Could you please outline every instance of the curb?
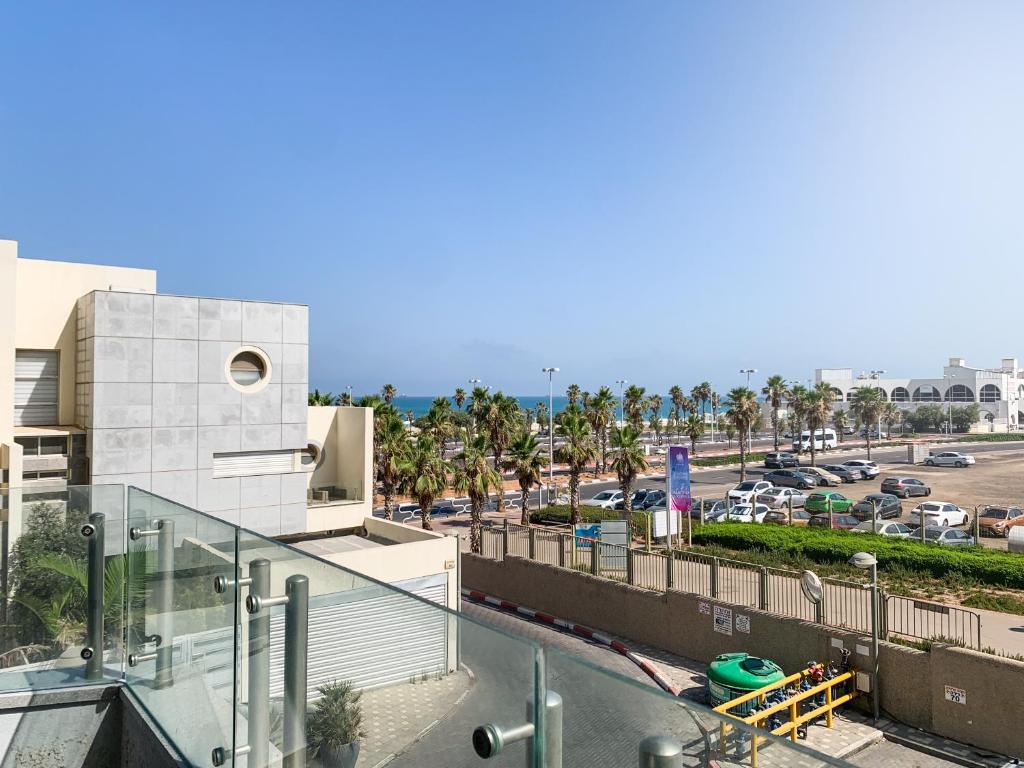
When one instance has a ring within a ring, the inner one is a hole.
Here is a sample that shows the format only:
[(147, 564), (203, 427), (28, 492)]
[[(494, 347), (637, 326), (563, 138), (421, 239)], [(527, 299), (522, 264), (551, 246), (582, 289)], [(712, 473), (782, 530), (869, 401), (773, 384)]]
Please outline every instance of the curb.
[[(884, 739), (926, 755), (961, 765), (967, 768), (977, 768), (979, 762), (961, 754), (930, 745), (922, 741), (888, 731), (883, 731)], [(1013, 759), (1008, 757), (1004, 765), (1011, 766), (1019, 764)], [(1001, 759), (992, 753), (987, 753), (997, 759)]]
[(608, 647), (624, 656), (640, 668), (662, 689), (674, 696), (679, 696), (682, 689), (674, 684), (658, 669), (654, 665), (638, 656), (621, 642), (583, 625), (557, 618), (548, 614), (488, 595), (482, 592), (463, 588), (461, 591), (462, 597), (525, 616), (536, 621), (548, 624)]

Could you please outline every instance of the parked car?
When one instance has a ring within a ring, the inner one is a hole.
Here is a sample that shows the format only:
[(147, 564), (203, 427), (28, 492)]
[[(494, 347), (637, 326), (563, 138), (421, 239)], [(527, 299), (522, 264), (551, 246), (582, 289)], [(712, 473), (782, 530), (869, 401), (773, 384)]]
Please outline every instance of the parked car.
[(765, 504), (753, 504), (745, 503), (735, 505), (727, 512), (716, 518), (715, 522), (755, 522), (759, 523), (763, 522), (764, 518), (771, 510)]
[(909, 538), (912, 531), (907, 525), (897, 522), (876, 522), (868, 520), (859, 524), (850, 530), (857, 533), (877, 533), (877, 535), (899, 538)]
[(727, 495), (733, 504), (738, 503), (748, 503), (752, 501), (756, 495), (772, 487), (772, 483), (765, 481), (745, 481), (740, 483), (730, 490)]
[(885, 493), (889, 493), (901, 498), (909, 498), (912, 496), (929, 496), (931, 492), (930, 487), (920, 480), (913, 478), (900, 476), (898, 477), (888, 477), (883, 480), (881, 484), (881, 491)]
[(987, 505), (979, 510), (979, 531), (981, 535), (997, 536), (1008, 538), (1012, 527), (1024, 524), (1024, 511), (1018, 507), (1004, 507)]
[(773, 487), (757, 495), (756, 501), (765, 504), (774, 510), (783, 507), (789, 507), (791, 502), (793, 508), (802, 507), (806, 500), (807, 496), (798, 489), (792, 488)]
[[(838, 529), (849, 530), (854, 528), (861, 523), (853, 515), (844, 514), (832, 514), (832, 529)], [(808, 526), (829, 528), (829, 516), (826, 514), (819, 514), (811, 517), (809, 521)]]
[(703, 505), (703, 511), (706, 519), (723, 512), (726, 507), (726, 502), (722, 499), (717, 500), (707, 499), (703, 499), (695, 502), (691, 505), (691, 510), (690, 514), (691, 518), (699, 520), (701, 516), (701, 508)]
[[(656, 492), (652, 489), (641, 488), (633, 491), (631, 495), (631, 509), (635, 510), (644, 509), (647, 498)], [(624, 510), (624, 500), (620, 498), (615, 504), (614, 509), (619, 510)], [(652, 499), (651, 506), (657, 503)], [(665, 492), (661, 492), (663, 496)]]
[(849, 512), (853, 506), (853, 502), (842, 494), (836, 491), (821, 491), (810, 494), (805, 503), (805, 509), (809, 512), (814, 513), (829, 512), (829, 503), (831, 500), (831, 511), (835, 514), (844, 514)]
[(947, 527), (967, 524), (970, 518), (968, 513), (960, 507), (952, 503), (937, 501), (932, 501), (919, 504), (910, 512), (910, 521), (921, 525), (920, 517), (923, 513), (926, 526), (932, 526)]
[[(819, 429), (815, 430), (814, 443), (815, 450), (826, 450), (836, 448), (838, 444), (837, 437), (835, 430), (831, 428)], [(792, 450), (796, 452), (803, 452), (811, 450), (811, 435), (809, 429), (802, 432), (799, 440), (794, 438), (792, 444)]]
[(863, 479), (863, 474), (859, 471), (842, 465), (828, 464), (823, 464), (820, 468), (840, 478), (843, 482), (850, 483)]
[(952, 466), (960, 468), (975, 464), (975, 460), (973, 456), (957, 452), (946, 451), (932, 454), (927, 457), (924, 462), (928, 466)]
[(924, 534), (926, 542), (943, 546), (958, 547), (973, 546), (975, 543), (974, 537), (968, 534), (954, 528), (950, 528), (933, 526), (929, 526), (925, 528)]
[[(888, 439), (888, 434), (884, 430), (879, 433), (878, 428), (874, 425), (870, 431), (872, 439)], [(862, 427), (859, 432), (859, 436), (866, 437), (868, 433), (867, 427)]]
[(801, 466), (799, 471), (812, 476), (816, 478), (816, 481), (819, 486), (838, 486), (842, 481), (839, 477), (820, 467), (814, 466)]
[(656, 506), (665, 507), (667, 496), (664, 490), (658, 490), (650, 489), (647, 493), (643, 500), (642, 505), (642, 509), (649, 509)]
[(859, 471), (864, 479), (872, 479), (876, 477), (881, 473), (875, 461), (861, 460), (854, 459), (843, 462), (842, 465)]
[[(763, 522), (766, 523), (786, 525), (790, 523), (788, 509), (783, 508), (774, 510), (765, 515)], [(794, 509), (792, 515), (792, 525), (797, 526), (807, 526), (812, 515), (804, 509)]]
[(616, 490), (606, 490), (598, 493), (593, 497), (580, 502), (581, 506), (596, 507), (606, 509), (614, 509), (615, 504), (623, 500), (623, 495), (622, 491)]
[(855, 503), (850, 513), (862, 520), (870, 520), (874, 514), (882, 519), (899, 517), (902, 513), (902, 507), (898, 497), (888, 493), (871, 493)]
[(788, 452), (770, 452), (765, 455), (763, 466), (766, 468), (780, 468), (795, 467), (799, 466), (799, 459), (795, 454)]
[(817, 487), (817, 478), (798, 470), (790, 469), (782, 469), (766, 473), (762, 478), (772, 486), (779, 487), (789, 487), (808, 490)]

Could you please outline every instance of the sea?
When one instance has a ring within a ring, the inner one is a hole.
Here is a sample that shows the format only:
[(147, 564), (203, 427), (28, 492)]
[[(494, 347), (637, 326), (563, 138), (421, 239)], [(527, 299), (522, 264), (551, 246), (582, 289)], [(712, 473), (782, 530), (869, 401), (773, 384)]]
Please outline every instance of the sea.
[[(403, 414), (412, 411), (414, 420), (427, 413), (434, 398), (427, 396), (397, 396), (393, 403), (397, 410)], [(548, 395), (515, 396), (522, 410), (528, 409), (536, 411), (538, 402), (543, 402), (546, 408), (548, 401)], [(568, 403), (568, 399), (563, 395), (553, 397), (553, 407), (556, 414), (564, 410)], [(662, 409), (662, 416), (667, 418), (672, 402), (664, 402)], [(448, 398), (452, 403), (453, 410), (457, 409), (453, 398)], [(468, 404), (468, 400), (462, 407), (464, 408)], [(358, 395), (354, 398), (358, 400)]]

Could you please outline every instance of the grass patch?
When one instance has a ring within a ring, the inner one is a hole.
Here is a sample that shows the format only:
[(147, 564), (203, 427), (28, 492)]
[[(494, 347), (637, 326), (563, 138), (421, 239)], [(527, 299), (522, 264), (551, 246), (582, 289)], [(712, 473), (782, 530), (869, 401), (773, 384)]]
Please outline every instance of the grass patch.
[(1012, 595), (998, 594), (993, 594), (981, 591), (976, 591), (960, 602), (967, 607), (1024, 615), (1024, 599)]
[(974, 434), (958, 437), (954, 442), (962, 443), (967, 442), (1011, 442), (1024, 440), (1024, 435), (1017, 433), (986, 433), (982, 434)]
[[(571, 513), (571, 507), (567, 505), (546, 506), (530, 513), (530, 521), (534, 524), (550, 523), (568, 525)], [(620, 520), (621, 510), (610, 510), (594, 507), (587, 507), (581, 505), (579, 509), (582, 523), (594, 523), (609, 520)], [(632, 512), (632, 530), (642, 532), (646, 530), (647, 514), (640, 512)]]

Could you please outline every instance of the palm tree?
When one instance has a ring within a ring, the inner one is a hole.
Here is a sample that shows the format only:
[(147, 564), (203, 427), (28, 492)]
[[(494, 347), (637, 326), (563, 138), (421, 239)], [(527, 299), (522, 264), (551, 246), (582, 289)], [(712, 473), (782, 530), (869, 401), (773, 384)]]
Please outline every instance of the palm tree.
[(660, 395), (654, 394), (647, 399), (646, 406), (650, 416), (649, 426), (654, 431), (657, 444), (661, 445), (661, 412), (663, 405), (663, 400)]
[(597, 467), (598, 474), (607, 470), (608, 440), (608, 428), (614, 420), (616, 401), (614, 394), (608, 386), (602, 386), (590, 399), (585, 413), (588, 421), (597, 438), (600, 451)]
[(496, 490), (501, 492), (502, 484), (500, 475), (489, 463), (486, 438), (482, 435), (471, 438), (467, 431), (463, 436), (464, 450), (456, 457), (453, 484), (456, 491), (467, 494), (470, 500), (471, 523), (470, 536), (471, 553), (480, 553), (481, 547), (482, 511), (491, 491)]
[(456, 431), (450, 400), (445, 397), (438, 397), (433, 400), (428, 412), (421, 423), (423, 427), (431, 436), (438, 449), (440, 457), (445, 459), (445, 451), (446, 441), (455, 436)]
[(853, 396), (850, 406), (850, 410), (855, 416), (859, 423), (865, 425), (867, 456), (870, 461), (871, 443), (871, 426), (876, 424), (885, 406), (880, 390), (873, 387), (858, 387), (853, 392)]
[(578, 404), (581, 396), (581, 388), (576, 384), (571, 384), (567, 387), (566, 396), (569, 404), (574, 406)]
[(448, 475), (452, 470), (451, 464), (439, 457), (433, 439), (425, 432), (421, 432), (416, 442), (411, 447), (399, 466), (402, 479), (401, 487), (416, 499), (420, 507), (422, 528), (432, 531), (431, 512), (434, 501), (443, 494), (448, 482)]
[(397, 394), (397, 391), (393, 384), (385, 384), (382, 388), (381, 393), (381, 397), (386, 404), (391, 405)]
[(468, 404), (466, 410), (472, 419), (471, 423), (473, 428), (471, 436), (481, 430), (482, 422), (490, 400), (490, 396), (487, 388), (478, 386), (473, 389), (469, 397)]
[(779, 412), (785, 399), (790, 392), (782, 375), (773, 375), (768, 378), (762, 392), (766, 398), (772, 410), (771, 420), (774, 444), (774, 450), (779, 451)]
[(308, 394), (308, 405), (313, 406), (332, 406), (336, 404), (336, 398), (331, 392), (321, 393), (316, 388), (314, 391)]
[(712, 424), (717, 424), (718, 412), (721, 402), (721, 396), (716, 392), (712, 390), (709, 395), (709, 399), (712, 415)]
[(381, 417), (379, 426), (375, 422), (375, 451), (376, 477), (381, 486), (384, 503), (384, 517), (388, 520), (392, 519), (395, 494), (402, 481), (402, 473), (401, 466), (406, 459), (410, 448), (408, 433), (401, 419), (396, 413), (388, 412)]
[(548, 428), (548, 405), (542, 401), (538, 401), (535, 406), (536, 412), (536, 420), (540, 429), (544, 430)]
[[(494, 466), (499, 469), (502, 465), (502, 459), (504, 453), (520, 429), (520, 410), (518, 402), (515, 398), (497, 392), (489, 398), (486, 411), (483, 416), (482, 425), (494, 458)], [(504, 515), (504, 493), (499, 493), (497, 497), (497, 511), (500, 515)]]
[(467, 398), (467, 394), (463, 388), (460, 387), (455, 390), (453, 398), (457, 408), (461, 410)]
[(677, 422), (681, 418), (684, 408), (686, 397), (681, 387), (677, 385), (673, 385), (668, 392), (669, 398), (673, 408), (673, 413)]
[[(730, 417), (728, 412), (721, 414), (718, 420), (718, 426), (725, 434), (727, 438), (727, 448), (731, 448), (731, 442), (736, 436), (736, 428)], [(703, 417), (699, 417), (703, 422)]]
[(880, 414), (881, 421), (886, 425), (886, 430), (889, 437), (891, 437), (893, 425), (901, 422), (903, 417), (903, 413), (895, 403), (889, 401), (885, 401)]
[(351, 407), (353, 404), (352, 394), (347, 391), (343, 393), (338, 397), (337, 404), (341, 406), (347, 407)]
[(849, 423), (847, 412), (841, 408), (836, 408), (832, 415), (832, 422), (836, 431), (839, 441), (843, 442), (845, 438), (845, 429)]
[(691, 442), (691, 454), (695, 456), (697, 452), (696, 444), (698, 439), (704, 435), (705, 431), (705, 422), (698, 414), (690, 414), (686, 419), (684, 423), (684, 432), (689, 438)]
[(580, 476), (585, 466), (595, 459), (597, 452), (596, 442), (589, 424), (582, 414), (570, 408), (564, 413), (555, 433), (564, 440), (556, 450), (555, 455), (556, 460), (568, 465), (569, 476), (570, 524), (574, 525), (580, 521), (579, 504), (579, 484)]
[(529, 525), (530, 521), (528, 505), (530, 492), (533, 487), (541, 482), (543, 469), (548, 463), (548, 458), (544, 454), (536, 438), (528, 431), (523, 431), (516, 438), (509, 447), (509, 454), (502, 464), (502, 468), (515, 474), (521, 490), (521, 525)]
[(712, 385), (708, 382), (702, 382), (692, 389), (690, 395), (693, 400), (700, 409), (702, 417), (706, 411), (705, 405), (710, 402), (712, 393)]
[(806, 399), (807, 405), (807, 417), (810, 436), (811, 466), (816, 464), (816, 432), (821, 428), (823, 440), (823, 450), (825, 445), (824, 436), (824, 428), (829, 418), (834, 397), (834, 391), (828, 382), (819, 382), (810, 392)]
[(623, 494), (624, 512), (623, 519), (629, 520), (631, 516), (631, 498), (633, 486), (637, 475), (647, 470), (649, 466), (644, 453), (644, 447), (640, 439), (640, 433), (627, 426), (622, 428), (613, 428), (611, 435), (611, 445), (615, 455), (612, 462), (612, 467), (617, 475), (620, 489)]
[(726, 403), (729, 414), (729, 420), (738, 432), (740, 447), (740, 482), (744, 481), (746, 473), (746, 454), (749, 448), (747, 444), (747, 437), (752, 431), (760, 416), (760, 409), (756, 394), (747, 387), (736, 387), (728, 393)]
[(809, 392), (807, 388), (799, 384), (795, 384), (790, 388), (788, 398), (788, 404), (790, 412), (790, 425), (794, 441), (798, 444), (800, 443), (803, 425), (807, 415)]
[(625, 414), (625, 419), (636, 431), (641, 432), (643, 427), (643, 415), (645, 388), (634, 385), (630, 385), (625, 391), (623, 397), (623, 407)]

